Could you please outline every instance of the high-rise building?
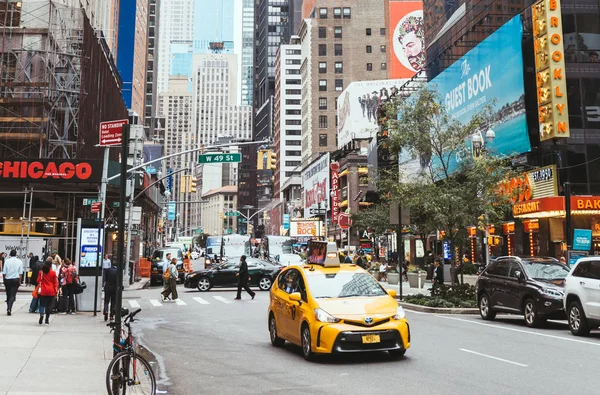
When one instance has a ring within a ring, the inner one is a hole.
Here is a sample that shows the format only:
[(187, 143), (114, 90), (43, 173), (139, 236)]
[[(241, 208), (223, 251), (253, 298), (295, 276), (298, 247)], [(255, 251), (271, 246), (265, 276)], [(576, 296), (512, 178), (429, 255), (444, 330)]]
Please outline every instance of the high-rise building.
[(274, 178), (274, 198), (281, 198), (280, 191), (283, 186), (296, 168), (300, 167), (302, 154), (301, 149), (302, 138), (301, 133), (301, 102), (302, 96), (300, 75), (301, 61), (301, 47), (298, 36), (293, 36), (290, 44), (281, 45), (277, 54), (274, 109), (274, 148), (277, 160)]
[(159, 33), (157, 83), (157, 89), (159, 93), (166, 92), (169, 88), (169, 82), (171, 51), (171, 43), (175, 41), (193, 41), (194, 11), (194, 0), (171, 0), (169, 1), (161, 1), (160, 6), (160, 16)]
[(234, 42), (234, 0), (194, 0), (194, 13), (198, 16), (194, 18), (193, 37), (195, 51), (202, 52), (208, 49), (210, 42)]
[[(169, 90), (159, 95), (160, 102), (159, 115), (165, 118), (164, 133), (164, 156), (188, 150), (192, 139), (191, 125), (192, 117), (192, 95), (188, 90), (188, 83), (187, 76), (169, 78)], [(189, 154), (173, 157), (165, 160), (167, 174), (173, 173), (170, 184), (172, 188), (170, 200), (179, 201), (190, 201), (190, 194), (181, 189), (181, 176), (186, 175), (192, 175), (185, 169), (194, 170), (193, 165), (198, 155)], [(199, 226), (199, 223), (190, 223), (190, 203), (176, 205), (179, 220), (178, 227), (183, 230)]]
[(146, 68), (146, 79), (144, 107), (144, 119), (145, 123), (149, 128), (151, 137), (158, 142), (159, 138), (156, 133), (158, 124), (156, 115), (157, 115), (158, 92), (157, 91), (157, 70), (158, 64), (157, 60), (158, 54), (158, 41), (160, 0), (149, 0), (148, 7), (148, 30), (147, 45)]
[(145, 121), (145, 106), (147, 86), (147, 74), (148, 38), (149, 16), (148, 12), (149, 6), (149, 0), (136, 0), (135, 24), (134, 48), (132, 81), (131, 88), (131, 108), (139, 117), (143, 124)]
[(334, 152), (337, 148), (337, 99), (347, 85), (353, 81), (382, 80), (387, 78), (387, 46), (388, 38), (385, 19), (388, 0), (375, 0), (367, 2), (357, 0), (347, 1), (342, 4), (334, 0), (317, 0), (308, 18), (304, 20), (300, 29), (300, 36), (302, 43), (302, 159), (304, 167), (323, 152)]
[(84, 9), (86, 14), (90, 20), (90, 24), (96, 31), (97, 36), (104, 38), (111, 55), (112, 55), (116, 64), (117, 60), (118, 40), (119, 32), (120, 6), (120, 0), (89, 0), (85, 1), (71, 0), (62, 2), (71, 7), (76, 7), (80, 5)]
[(254, 63), (253, 55), (254, 51), (254, 0), (242, 0), (242, 15), (241, 60), (241, 105), (252, 105), (253, 101), (253, 85)]

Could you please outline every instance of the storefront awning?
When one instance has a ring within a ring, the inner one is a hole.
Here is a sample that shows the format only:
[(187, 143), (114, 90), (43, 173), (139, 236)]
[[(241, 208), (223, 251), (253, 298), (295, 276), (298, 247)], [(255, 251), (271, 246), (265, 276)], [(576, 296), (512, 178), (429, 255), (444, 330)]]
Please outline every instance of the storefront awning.
[[(566, 212), (565, 209), (565, 196), (550, 196), (517, 203), (513, 205), (513, 216), (516, 218), (543, 218), (564, 217)], [(600, 215), (600, 196), (571, 196), (570, 200), (571, 206), (571, 215)]]

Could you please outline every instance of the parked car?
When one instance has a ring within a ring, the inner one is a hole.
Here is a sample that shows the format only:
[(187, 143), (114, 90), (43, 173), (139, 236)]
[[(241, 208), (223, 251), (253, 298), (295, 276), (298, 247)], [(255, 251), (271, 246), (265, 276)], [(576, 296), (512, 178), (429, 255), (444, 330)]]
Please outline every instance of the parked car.
[(177, 247), (164, 247), (166, 248), (161, 248), (154, 251), (151, 263), (151, 268), (150, 285), (163, 284), (163, 277), (162, 266), (167, 254), (171, 252), (171, 258), (177, 258), (177, 264), (176, 266), (179, 274), (178, 281), (183, 283), (185, 279), (184, 260), (183, 251)]
[[(196, 288), (203, 293), (214, 287), (237, 287), (238, 279), (236, 275), (239, 269), (239, 261), (232, 261), (219, 264), (207, 269), (199, 270), (189, 274), (185, 277), (184, 288)], [(250, 276), (249, 286), (256, 286), (263, 291), (268, 291), (282, 267), (271, 263), (254, 258), (247, 258), (247, 262)]]
[(506, 313), (523, 315), (527, 326), (532, 327), (539, 326), (548, 319), (564, 319), (565, 315), (563, 306), (564, 284), (569, 268), (554, 258), (542, 257), (528, 257), (506, 256), (497, 259), (484, 269), (476, 283), (476, 295), (481, 317), (485, 320), (493, 320), (497, 313)]
[(574, 335), (581, 336), (587, 335), (592, 328), (596, 328), (600, 326), (600, 257), (586, 257), (579, 260), (573, 267), (571, 271), (567, 276), (565, 282), (565, 289), (564, 306), (567, 316), (569, 328)]

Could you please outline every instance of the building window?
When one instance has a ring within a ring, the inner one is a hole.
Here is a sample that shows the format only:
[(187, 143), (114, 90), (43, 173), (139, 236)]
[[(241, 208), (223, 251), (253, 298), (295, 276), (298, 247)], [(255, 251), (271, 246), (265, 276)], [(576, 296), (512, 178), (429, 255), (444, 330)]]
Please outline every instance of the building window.
[(286, 151), (286, 156), (302, 156), (301, 151)]
[(384, 71), (382, 70), (387, 70), (387, 66), (385, 62), (383, 63), (381, 63), (381, 70)]
[(327, 116), (325, 115), (320, 115), (319, 118), (319, 128), (326, 128), (328, 127)]
[(385, 53), (386, 51), (386, 45), (380, 45), (380, 52)]
[(319, 38), (326, 38), (327, 28), (325, 27), (319, 27), (318, 34)]
[(366, 28), (366, 34), (367, 36), (371, 36), (372, 35), (372, 31), (371, 28)]
[(301, 110), (299, 109), (286, 109), (286, 115), (301, 115)]
[(335, 62), (335, 73), (340, 74), (338, 73), (343, 73), (343, 62)]
[(385, 36), (386, 32), (386, 29), (384, 28), (380, 28), (380, 34), (381, 36)]
[(343, 10), (343, 18), (346, 19), (351, 19), (351, 8), (349, 7), (344, 7)]
[(319, 73), (326, 73), (327, 71), (327, 63), (325, 62), (319, 62)]
[(319, 44), (318, 48), (318, 52), (319, 56), (326, 56), (327, 53), (326, 48), (326, 44)]
[(342, 9), (338, 7), (336, 7), (333, 9), (334, 15), (334, 19), (341, 19), (342, 15)]
[(285, 161), (285, 166), (292, 167), (298, 166), (302, 163), (299, 161)]
[(327, 91), (327, 80), (321, 79), (323, 80), (319, 80), (319, 91)]
[(301, 145), (301, 141), (299, 140), (286, 140), (285, 145), (288, 146), (299, 146)]
[(286, 105), (299, 105), (301, 104), (301, 100), (299, 99), (286, 99)]
[(341, 39), (342, 37), (342, 28), (341, 26), (338, 26), (334, 27), (334, 38), (338, 38)]
[(301, 120), (288, 120), (290, 119), (286, 120), (286, 125), (301, 125)]
[(343, 54), (342, 44), (334, 44), (334, 55), (337, 56), (342, 56)]
[(372, 53), (372, 46), (368, 45), (366, 47), (366, 53)]
[(327, 8), (320, 8), (319, 11), (319, 15), (321, 19), (327, 19), (328, 13), (328, 12)]
[(366, 66), (366, 70), (368, 71), (372, 71), (372, 63), (367, 63)]
[(301, 95), (301, 93), (302, 93), (300, 89), (286, 89), (285, 92), (286, 94), (291, 95)]
[(299, 136), (301, 135), (301, 131), (299, 130), (286, 130), (285, 135), (288, 136)]
[(319, 146), (322, 147), (326, 147), (327, 145), (327, 134), (319, 134)]
[(343, 89), (343, 80), (341, 79), (336, 79), (335, 82), (335, 90), (338, 91), (342, 91)]
[(328, 107), (327, 102), (327, 98), (321, 97), (319, 99), (319, 110), (327, 110)]

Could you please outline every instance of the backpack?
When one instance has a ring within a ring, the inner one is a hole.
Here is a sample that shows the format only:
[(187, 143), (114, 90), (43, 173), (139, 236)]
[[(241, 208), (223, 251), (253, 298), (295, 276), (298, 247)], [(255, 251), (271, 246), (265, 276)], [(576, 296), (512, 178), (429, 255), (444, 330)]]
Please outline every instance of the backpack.
[(164, 279), (169, 280), (171, 277), (171, 273), (170, 266), (168, 267), (167, 268), (163, 274), (164, 278)]
[(69, 268), (66, 276), (66, 280), (67, 284), (73, 284), (77, 283), (77, 274), (75, 269), (73, 268)]

